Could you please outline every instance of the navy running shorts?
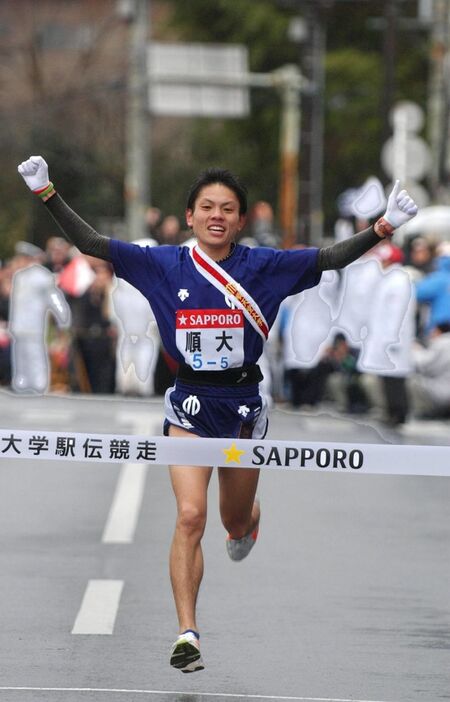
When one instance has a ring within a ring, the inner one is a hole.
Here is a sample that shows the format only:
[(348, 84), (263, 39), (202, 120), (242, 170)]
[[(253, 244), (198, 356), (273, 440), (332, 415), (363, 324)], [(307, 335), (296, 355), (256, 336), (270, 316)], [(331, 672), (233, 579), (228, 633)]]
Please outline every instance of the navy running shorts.
[(209, 438), (252, 438), (257, 439), (264, 438), (267, 431), (268, 422), (267, 411), (267, 402), (259, 393), (258, 384), (239, 387), (215, 386), (197, 386), (177, 380), (175, 386), (168, 389), (165, 395), (165, 411), (164, 434), (167, 435), (170, 424), (183, 428), (199, 436)]

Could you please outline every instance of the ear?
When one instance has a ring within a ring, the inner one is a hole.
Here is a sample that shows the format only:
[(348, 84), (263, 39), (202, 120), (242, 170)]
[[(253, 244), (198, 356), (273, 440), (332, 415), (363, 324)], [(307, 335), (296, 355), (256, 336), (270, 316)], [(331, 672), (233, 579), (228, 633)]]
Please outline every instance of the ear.
[(244, 227), (246, 223), (246, 215), (241, 215), (239, 216), (239, 220), (238, 231), (240, 232)]
[(190, 209), (186, 209), (185, 213), (185, 217), (186, 221), (188, 227), (192, 227), (193, 211)]

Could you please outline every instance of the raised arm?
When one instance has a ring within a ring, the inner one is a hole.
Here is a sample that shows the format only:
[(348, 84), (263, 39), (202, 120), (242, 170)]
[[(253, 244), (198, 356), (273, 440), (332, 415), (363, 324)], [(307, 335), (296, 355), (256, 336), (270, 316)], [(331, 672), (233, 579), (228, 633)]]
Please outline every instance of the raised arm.
[(376, 221), (374, 225), (341, 242), (319, 250), (318, 261), (318, 267), (319, 271), (340, 269), (357, 259), (377, 244), (383, 239), (392, 237), (394, 230), (415, 216), (418, 210), (417, 206), (405, 189), (399, 192), (400, 184), (397, 180), (389, 197), (385, 214)]
[(49, 179), (47, 162), (40, 156), (32, 156), (18, 166), (18, 171), (31, 191), (41, 198), (58, 226), (67, 239), (77, 247), (82, 253), (105, 260), (111, 260), (109, 252), (109, 245), (110, 239), (98, 233), (68, 206), (56, 191)]

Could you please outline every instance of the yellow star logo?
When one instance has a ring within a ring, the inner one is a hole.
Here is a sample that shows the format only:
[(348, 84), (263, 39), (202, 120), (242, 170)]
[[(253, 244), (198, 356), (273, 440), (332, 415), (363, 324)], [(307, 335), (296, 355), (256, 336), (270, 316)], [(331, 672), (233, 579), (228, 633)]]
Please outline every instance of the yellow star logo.
[(225, 465), (231, 462), (240, 463), (240, 457), (246, 452), (243, 450), (239, 450), (234, 442), (233, 442), (230, 448), (226, 449), (222, 449), (223, 453), (225, 454), (226, 458)]

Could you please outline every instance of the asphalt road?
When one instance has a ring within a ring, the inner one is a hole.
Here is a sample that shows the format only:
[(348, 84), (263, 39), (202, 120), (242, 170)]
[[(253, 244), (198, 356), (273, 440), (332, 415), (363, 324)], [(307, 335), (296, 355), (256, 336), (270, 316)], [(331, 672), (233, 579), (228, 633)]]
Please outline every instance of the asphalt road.
[[(233, 564), (226, 555), (223, 530), (218, 518), (216, 480), (211, 482), (209, 520), (204, 542), (206, 568), (198, 605), (205, 671), (185, 676), (169, 667), (168, 652), (177, 630), (168, 574), (167, 557), (176, 512), (165, 466), (138, 471), (131, 466), (0, 459), (0, 702), (137, 702), (219, 702), (269, 699), (409, 702), (450, 700), (450, 478), (439, 478), (269, 471), (262, 473), (260, 493), (263, 514), (258, 544), (245, 562)], [(162, 402), (116, 398), (18, 397), (5, 392), (0, 393), (0, 424), (2, 428), (161, 434)], [(411, 423), (397, 435), (370, 422), (320, 413), (292, 412), (280, 407), (272, 410), (270, 436), (280, 438), (387, 443), (450, 444), (449, 423)], [(127, 497), (120, 512), (120, 488)]]

